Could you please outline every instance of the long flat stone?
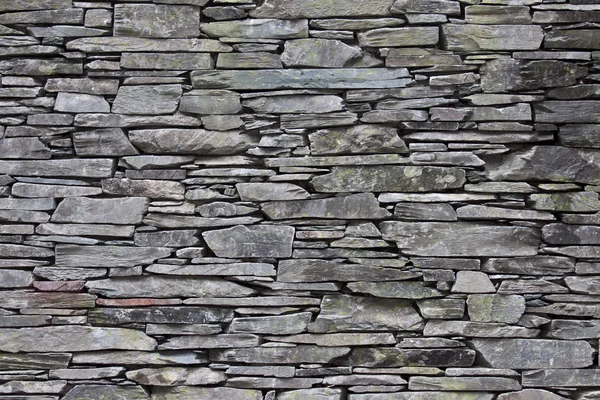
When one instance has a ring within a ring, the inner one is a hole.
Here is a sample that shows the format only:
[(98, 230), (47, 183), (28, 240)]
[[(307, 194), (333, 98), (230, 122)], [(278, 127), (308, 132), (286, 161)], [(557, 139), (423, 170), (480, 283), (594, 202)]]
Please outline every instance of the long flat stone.
[(235, 400), (263, 400), (262, 392), (258, 390), (242, 389), (222, 387), (213, 387), (209, 388), (194, 386), (176, 386), (174, 387), (157, 387), (152, 390), (152, 400), (179, 400), (183, 399), (206, 400), (222, 399)]
[(253, 18), (279, 18), (286, 19), (309, 18), (344, 17), (373, 16), (388, 16), (395, 0), (374, 0), (366, 2), (349, 3), (343, 0), (335, 0), (325, 3), (319, 0), (268, 0), (261, 4), (262, 5), (249, 13)]
[(467, 52), (475, 52), (483, 50), (538, 50), (544, 38), (544, 34), (541, 27), (533, 25), (488, 25), (456, 24), (444, 24), (442, 27), (442, 42), (443, 48), (447, 50)]
[(210, 37), (220, 38), (225, 37), (255, 39), (292, 39), (308, 37), (308, 21), (304, 19), (291, 20), (271, 19), (247, 19), (245, 20), (231, 21), (213, 22), (201, 24), (202, 31)]
[(347, 355), (351, 349), (347, 347), (321, 347), (309, 345), (299, 345), (294, 347), (270, 347), (244, 348), (217, 350), (211, 350), (209, 354), (210, 360), (214, 362), (230, 362), (260, 364), (286, 364), (309, 363), (331, 363), (334, 359)]
[(211, 250), (219, 257), (239, 258), (252, 257), (265, 257), (284, 258), (292, 256), (292, 245), (295, 229), (288, 226), (243, 226), (241, 225), (226, 229), (208, 231), (201, 233), (204, 239)]
[(116, 246), (83, 246), (66, 244), (64, 245), (57, 245), (55, 249), (56, 257), (56, 265), (62, 267), (132, 267), (142, 264), (150, 264), (158, 259), (167, 257), (171, 254), (172, 250), (168, 248), (156, 247), (138, 247)]
[(403, 271), (393, 268), (373, 267), (368, 267), (356, 264), (345, 264), (332, 261), (304, 259), (302, 260), (283, 260), (279, 262), (277, 280), (281, 282), (313, 282), (348, 281), (350, 282), (358, 280), (380, 281), (393, 280), (403, 280), (412, 279), (420, 276), (420, 273), (415, 272)]
[(590, 100), (565, 101), (553, 100), (548, 100), (534, 104), (535, 116), (535, 122), (562, 123), (600, 123), (600, 116), (596, 111), (600, 105), (600, 101)]
[(143, 197), (135, 197), (112, 199), (102, 199), (78, 197), (71, 197), (63, 200), (58, 206), (52, 217), (52, 222), (85, 223), (120, 224), (126, 225), (131, 224), (138, 224), (142, 221), (143, 215), (147, 210), (149, 202), (147, 198)]
[(116, 4), (114, 8), (114, 19), (113, 28), (114, 36), (128, 36), (150, 38), (198, 38), (200, 33), (199, 27), (200, 23), (200, 8), (186, 5), (154, 4)]
[(0, 161), (0, 174), (4, 174), (24, 176), (52, 176), (75, 177), (104, 178), (113, 176), (115, 166), (115, 161), (111, 159), (71, 159), (67, 160), (35, 160), (13, 161)]
[(402, 27), (398, 28), (381, 28), (367, 31), (358, 34), (358, 39), (360, 46), (367, 47), (378, 47), (397, 46), (412, 47), (436, 45), (439, 40), (439, 31), (438, 27)]
[(519, 326), (512, 326), (501, 323), (489, 323), (466, 321), (451, 321), (429, 320), (424, 328), (423, 335), (428, 336), (465, 336), (478, 338), (480, 337), (487, 338), (491, 337), (512, 338), (534, 338), (539, 335), (539, 331), (535, 329), (531, 329)]
[(95, 37), (91, 38), (84, 38), (72, 40), (66, 44), (66, 48), (70, 50), (77, 50), (85, 52), (103, 53), (126, 52), (156, 52), (160, 51), (187, 52), (232, 52), (232, 47), (217, 40), (207, 39), (159, 39), (147, 38), (125, 37)]
[(408, 153), (408, 148), (402, 139), (398, 135), (397, 129), (378, 125), (359, 125), (348, 128), (345, 127), (341, 128), (325, 129), (309, 134), (309, 138), (311, 147), (311, 154), (315, 155), (332, 154), (330, 155), (345, 154), (374, 154), (381, 153), (385, 154), (400, 153)]
[(354, 367), (373, 367), (382, 368), (411, 366), (412, 367), (469, 367), (474, 364), (476, 354), (474, 350), (463, 348), (423, 349), (405, 349), (394, 347), (374, 347), (366, 348), (354, 348), (349, 359), (345, 360), (343, 365), (350, 365)]
[(134, 323), (161, 324), (202, 324), (226, 322), (230, 322), (233, 318), (233, 311), (226, 309), (202, 307), (168, 307), (162, 306), (160, 307), (122, 308), (96, 308), (89, 311), (88, 315), (88, 319), (90, 323), (98, 325), (118, 325)]
[(524, 387), (585, 387), (598, 387), (600, 384), (600, 369), (576, 369), (572, 368), (566, 369), (561, 368), (551, 369), (546, 366), (542, 369), (527, 371), (523, 371), (522, 379)]

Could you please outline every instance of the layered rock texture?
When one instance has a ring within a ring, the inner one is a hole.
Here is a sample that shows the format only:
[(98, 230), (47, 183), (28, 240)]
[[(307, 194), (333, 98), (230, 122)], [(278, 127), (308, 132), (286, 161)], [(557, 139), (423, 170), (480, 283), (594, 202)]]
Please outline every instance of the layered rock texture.
[(600, 325), (600, 1), (585, 0), (0, 0), (0, 400), (600, 400), (599, 338)]

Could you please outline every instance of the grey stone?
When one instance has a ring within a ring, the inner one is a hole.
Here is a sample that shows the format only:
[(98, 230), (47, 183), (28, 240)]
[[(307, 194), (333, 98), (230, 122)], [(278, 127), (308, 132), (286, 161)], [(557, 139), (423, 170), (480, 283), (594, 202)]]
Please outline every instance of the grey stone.
[(197, 230), (175, 230), (173, 231), (147, 232), (139, 232), (134, 235), (134, 241), (136, 246), (147, 247), (180, 247), (195, 246), (199, 244), (200, 242), (197, 236)]
[(261, 390), (242, 389), (222, 387), (214, 387), (208, 388), (193, 386), (177, 386), (175, 387), (159, 387), (154, 389), (152, 395), (152, 400), (182, 400), (186, 399), (205, 400), (221, 399), (238, 400), (262, 400), (263, 398)]
[(423, 334), (426, 336), (461, 336), (476, 337), (527, 338), (536, 338), (539, 334), (539, 330), (535, 329), (531, 329), (519, 326), (513, 326), (502, 323), (488, 323), (465, 321), (451, 321), (431, 320), (427, 322)]
[(592, 365), (593, 361), (592, 355), (593, 349), (586, 341), (569, 341), (542, 339), (475, 339), (470, 341), (480, 357), (483, 364), (496, 368), (526, 369), (547, 368), (553, 369), (564, 368), (582, 368)]
[[(86, 326), (51, 326), (47, 327), (12, 329), (0, 329), (0, 350), (13, 353), (22, 352), (38, 352), (85, 351), (115, 349), (153, 351), (156, 346), (156, 341), (142, 332), (130, 329), (90, 327)], [(65, 341), (66, 336), (69, 340)]]
[(350, 4), (342, 0), (335, 0), (327, 3), (317, 0), (268, 0), (261, 4), (262, 5), (249, 13), (253, 18), (282, 18), (286, 19), (307, 18), (346, 17), (371, 16), (387, 16), (394, 1), (395, 0), (375, 0)]
[[(523, 385), (527, 387), (597, 387), (600, 383), (600, 374), (598, 369), (572, 369), (574, 368), (564, 369), (560, 368), (554, 369), (548, 369), (545, 365), (545, 369), (528, 371), (523, 371)], [(594, 398), (593, 396), (590, 400)]]
[(361, 30), (388, 27), (402, 26), (405, 22), (402, 18), (383, 18), (361, 19), (337, 18), (335, 19), (312, 19), (310, 22), (310, 27), (313, 28), (335, 30)]
[(338, 388), (315, 388), (313, 389), (302, 389), (289, 391), (285, 391), (277, 393), (276, 400), (297, 400), (310, 398), (312, 400), (342, 400), (342, 390)]
[(475, 356), (475, 351), (463, 348), (437, 349), (405, 349), (390, 347), (366, 347), (362, 348), (354, 348), (349, 359), (343, 362), (354, 367), (360, 366), (367, 367), (403, 367), (407, 366), (416, 367), (446, 367), (450, 366), (455, 367), (461, 366), (468, 367), (474, 364)]
[(301, 200), (282, 202), (270, 202), (262, 205), (262, 210), (270, 219), (309, 218), (331, 218), (354, 219), (361, 219), (365, 218), (380, 219), (389, 216), (388, 212), (379, 206), (379, 204), (373, 195), (369, 193), (357, 194), (341, 197), (334, 197), (325, 199), (305, 200)]
[(401, 110), (376, 110), (365, 113), (361, 119), (361, 122), (370, 123), (393, 123), (399, 121), (425, 121), (428, 119), (428, 115), (427, 111), (421, 110), (416, 110), (405, 109)]
[(482, 75), (481, 80), (482, 89), (486, 92), (519, 91), (523, 91), (560, 86), (569, 86), (575, 84), (579, 78), (584, 77), (587, 73), (587, 68), (578, 66), (577, 64), (560, 61), (551, 60), (537, 61), (526, 61), (510, 59), (498, 59), (489, 61), (485, 64), (485, 71)]
[(214, 371), (209, 368), (173, 367), (164, 367), (162, 368), (147, 368), (129, 371), (126, 374), (127, 378), (139, 384), (145, 385), (160, 386), (199, 385), (206, 385), (217, 384), (226, 380), (227, 376), (222, 372)]
[[(62, 7), (55, 10), (44, 10), (7, 13), (0, 16), (0, 24), (81, 24), (83, 20), (84, 10), (76, 8), (64, 8)], [(62, 2), (66, 5), (68, 5), (67, 1)], [(1, 10), (5, 12), (9, 10)]]
[(28, 245), (0, 243), (0, 253), (3, 257), (10, 258), (43, 258), (52, 256), (52, 250), (47, 248), (41, 247), (28, 246)]
[(495, 394), (482, 392), (453, 392), (423, 391), (412, 391), (410, 392), (384, 393), (356, 394), (350, 394), (348, 397), (349, 400), (491, 400)]
[(463, 220), (515, 220), (530, 220), (551, 221), (555, 219), (554, 215), (548, 212), (531, 210), (523, 210), (511, 208), (496, 207), (492, 207), (476, 205), (467, 205), (456, 210), (458, 217)]
[(95, 95), (112, 95), (117, 93), (119, 84), (119, 80), (113, 79), (77, 78), (76, 78), (51, 78), (46, 81), (44, 89), (48, 92), (60, 92), (83, 93)]
[(168, 364), (177, 365), (185, 365), (205, 363), (209, 360), (201, 353), (182, 351), (168, 352), (128, 351), (96, 351), (92, 352), (84, 352), (73, 354), (73, 364), (80, 364), (117, 365), (164, 365)]
[(247, 17), (247, 12), (240, 7), (230, 6), (217, 6), (215, 7), (207, 7), (203, 9), (202, 13), (206, 16), (213, 19), (218, 20), (222, 20), (239, 19)]
[(107, 400), (121, 398), (135, 400), (149, 400), (150, 398), (146, 391), (140, 386), (127, 386), (105, 385), (100, 384), (98, 385), (87, 384), (85, 385), (77, 385), (64, 395), (63, 399), (68, 400)]
[(121, 86), (113, 103), (112, 112), (118, 114), (134, 114), (149, 115), (170, 114), (176, 111), (182, 94), (182, 89), (181, 85), (173, 84), (170, 85), (132, 86)]
[(106, 113), (110, 112), (110, 106), (103, 96), (80, 93), (71, 93), (61, 92), (57, 95), (53, 110), (61, 112), (84, 113)]
[(462, 299), (433, 299), (417, 301), (417, 305), (421, 314), (424, 318), (445, 319), (462, 319), (465, 309), (465, 301)]
[(284, 50), (281, 56), (282, 63), (287, 67), (310, 67), (333, 68), (343, 68), (347, 62), (360, 56), (362, 52), (359, 48), (348, 45), (338, 40), (318, 39), (299, 39), (286, 41), (284, 45)]
[(540, 239), (540, 232), (532, 228), (502, 226), (465, 222), (446, 223), (440, 222), (382, 222), (380, 227), (384, 239), (396, 241), (401, 253), (420, 256), (486, 256), (490, 257), (499, 256), (531, 256), (536, 255)]
[(33, 274), (29, 271), (13, 270), (0, 270), (0, 288), (13, 288), (26, 287), (31, 286), (34, 280)]
[(580, 339), (594, 339), (599, 337), (600, 333), (600, 322), (596, 320), (590, 320), (586, 321), (582, 320), (554, 319), (550, 323), (545, 334), (547, 337), (555, 339), (571, 340)]
[(549, 49), (554, 49), (558, 48), (563, 49), (585, 49), (594, 50), (598, 47), (596, 44), (600, 38), (600, 34), (597, 29), (579, 29), (575, 30), (553, 30), (548, 32), (544, 40), (544, 48)]
[(359, 332), (364, 331), (395, 330), (417, 330), (421, 328), (423, 320), (410, 303), (404, 300), (388, 299), (342, 295), (324, 295), (321, 305), (321, 310), (316, 319), (309, 327), (309, 332), (320, 333), (327, 333), (343, 331)]
[(568, 400), (564, 397), (560, 396), (548, 391), (539, 389), (526, 389), (518, 392), (503, 393), (498, 396), (498, 400)]
[(139, 198), (146, 197), (162, 199), (184, 200), (185, 188), (184, 184), (177, 182), (158, 180), (121, 179), (117, 178), (102, 179), (102, 191), (108, 194), (128, 196), (135, 196)]
[(200, 129), (171, 129), (164, 129), (134, 130), (129, 132), (129, 137), (132, 143), (143, 151), (156, 154), (166, 154), (173, 153), (177, 154), (220, 155), (226, 155), (243, 152), (257, 145), (258, 141), (254, 136), (236, 131), (221, 132), (215, 131), (208, 131)]
[(10, 370), (11, 369), (50, 369), (67, 368), (72, 355), (68, 353), (22, 353), (18, 354), (10, 353), (0, 353), (0, 364), (2, 368)]
[(192, 275), (225, 276), (275, 276), (276, 272), (272, 264), (262, 263), (214, 263), (216, 264), (188, 265), (184, 266), (174, 265), (155, 264), (146, 268), (146, 272), (150, 272), (159, 274), (174, 275)]
[(260, 337), (252, 334), (220, 334), (222, 335), (198, 336), (200, 335), (186, 336), (178, 336), (170, 338), (164, 343), (159, 346), (159, 349), (213, 349), (236, 348), (249, 348), (257, 347), (260, 342)]
[(219, 69), (272, 69), (283, 68), (279, 55), (266, 52), (250, 52), (248, 53), (220, 53), (217, 60), (216, 67)]
[(534, 108), (536, 117), (536, 122), (561, 123), (600, 123), (600, 116), (595, 112), (600, 105), (600, 101), (587, 100), (573, 101), (567, 101), (549, 100), (534, 104)]
[(133, 236), (135, 226), (101, 224), (61, 224), (47, 223), (45, 224), (41, 224), (36, 227), (36, 233), (44, 235), (55, 235), (78, 236), (97, 236), (120, 237), (129, 237)]
[(280, 335), (296, 334), (306, 332), (311, 318), (312, 313), (306, 312), (276, 316), (254, 317), (234, 318), (229, 327), (229, 332), (234, 333), (276, 334)]
[(20, 309), (27, 308), (91, 308), (95, 307), (95, 301), (97, 296), (81, 293), (48, 293), (38, 292), (18, 291), (17, 290), (0, 292), (0, 307)]
[(398, 0), (393, 5), (391, 9), (392, 13), (398, 13), (402, 14), (413, 13), (422, 13), (443, 14), (456, 16), (460, 15), (460, 2), (450, 0), (428, 0), (424, 1), (412, 0)]
[(282, 130), (283, 129), (304, 129), (330, 127), (343, 126), (352, 125), (356, 123), (358, 119), (356, 113), (346, 112), (333, 112), (335, 113), (319, 114), (289, 114), (280, 116)]
[(332, 95), (297, 95), (293, 96), (278, 96), (260, 97), (253, 99), (244, 100), (242, 104), (245, 107), (251, 108), (255, 113), (273, 113), (277, 114), (294, 113), (327, 113), (336, 111), (340, 111), (344, 109), (342, 98)]
[(52, 185), (43, 185), (23, 183), (15, 183), (12, 187), (12, 194), (16, 196), (40, 198), (59, 198), (66, 197), (89, 196), (97, 195), (102, 193), (101, 189), (97, 187), (87, 186)]
[(567, 124), (560, 127), (559, 130), (558, 136), (561, 145), (569, 147), (585, 147), (600, 149), (600, 139), (596, 133), (599, 128), (597, 124)]
[(203, 232), (202, 236), (209, 247), (218, 257), (240, 258), (253, 257), (266, 257), (283, 258), (290, 257), (292, 253), (292, 245), (295, 229), (288, 226), (243, 226), (241, 225), (226, 229), (209, 231)]
[(144, 223), (148, 225), (163, 228), (212, 228), (244, 224), (252, 224), (261, 221), (263, 218), (249, 217), (217, 218), (207, 218), (179, 215), (151, 213), (144, 218)]
[(539, 280), (525, 279), (513, 279), (502, 281), (498, 290), (498, 294), (515, 294), (538, 293), (565, 293), (569, 291), (565, 287), (552, 282), (540, 279)]
[(507, 24), (531, 24), (531, 18), (529, 8), (525, 6), (514, 5), (510, 6), (501, 6), (493, 4), (495, 5), (477, 5), (467, 6), (465, 9), (465, 21), (469, 24), (490, 24), (494, 25)]
[(493, 322), (514, 323), (518, 322), (525, 310), (525, 300), (523, 296), (515, 295), (476, 294), (474, 295), (469, 295), (467, 299), (467, 304), (469, 316), (471, 321), (484, 322)]
[(23, 159), (49, 159), (51, 155), (50, 149), (41, 141), (37, 138), (30, 138), (25, 137), (21, 138), (5, 138), (0, 140), (0, 157), (4, 159), (10, 159), (14, 158)]
[(74, 62), (70, 60), (58, 58), (36, 59), (18, 59), (13, 59), (0, 61), (0, 70), (5, 74), (19, 75), (38, 76), (71, 75), (81, 75), (83, 72), (83, 67), (81, 62)]
[(199, 90), (186, 95), (182, 97), (180, 108), (182, 112), (194, 114), (210, 115), (235, 114), (242, 110), (242, 106), (240, 102), (240, 97), (237, 93), (225, 90)]
[(598, 193), (592, 192), (567, 192), (563, 193), (552, 193), (534, 194), (530, 196), (530, 199), (533, 203), (532, 208), (539, 210), (566, 212), (593, 212), (600, 211), (600, 201)]
[(108, 199), (82, 198), (66, 198), (60, 202), (52, 217), (52, 222), (92, 223), (119, 224), (127, 225), (130, 224), (139, 224), (148, 208), (148, 199), (143, 197), (128, 197), (130, 198)]
[(89, 281), (85, 284), (90, 293), (98, 293), (107, 297), (122, 298), (148, 297), (152, 298), (187, 297), (244, 297), (254, 294), (255, 290), (247, 288), (241, 285), (218, 278), (163, 276), (145, 275), (139, 276)]
[(457, 221), (457, 214), (451, 205), (443, 203), (431, 203), (427, 204), (419, 203), (397, 203), (394, 209), (394, 216), (396, 219), (407, 220), (434, 221)]
[(209, 54), (199, 53), (134, 53), (128, 52), (121, 55), (120, 64), (122, 68), (133, 69), (176, 70), (209, 69), (214, 68), (214, 62)]
[(57, 37), (89, 37), (105, 35), (108, 32), (104, 29), (66, 25), (54, 25), (50, 27), (29, 27), (28, 31), (32, 36), (44, 38), (48, 37), (52, 38)]
[(502, 107), (473, 107), (451, 108), (430, 108), (431, 121), (486, 121), (490, 120), (503, 121), (529, 121), (532, 119), (531, 108), (528, 104), (519, 103), (512, 106)]
[[(302, 200), (310, 198), (310, 194), (304, 189), (294, 184), (288, 183), (240, 183), (236, 184), (236, 188), (240, 196), (243, 201), (279, 201)], [(289, 203), (281, 203), (284, 205)]]
[(350, 347), (321, 347), (309, 345), (300, 345), (293, 347), (270, 347), (240, 348), (220, 350), (211, 350), (209, 354), (211, 362), (230, 362), (260, 364), (272, 364), (325, 363), (330, 363), (337, 358), (342, 357), (350, 353)]
[(518, 380), (512, 378), (498, 377), (438, 377), (412, 376), (409, 382), (409, 390), (420, 390), (451, 391), (459, 387), (465, 391), (495, 391), (520, 390), (521, 386)]
[(96, 128), (113, 127), (131, 128), (148, 127), (153, 127), (159, 125), (167, 125), (175, 127), (179, 126), (188, 127), (201, 126), (202, 123), (200, 118), (185, 115), (177, 112), (173, 115), (160, 115), (154, 116), (146, 115), (142, 116), (115, 114), (101, 114), (85, 113), (76, 115), (74, 121), (75, 125), (81, 127), (92, 127)]
[(195, 71), (191, 73), (192, 85), (196, 88), (206, 89), (219, 88), (225, 88), (233, 90), (255, 90), (323, 88), (340, 89), (383, 88), (403, 87), (411, 81), (405, 68), (387, 69), (377, 69), (365, 68), (363, 69), (300, 69), (245, 71), (241, 70), (229, 71)]
[[(116, 51), (127, 52), (207, 52), (229, 52), (233, 49), (228, 45), (212, 39), (158, 39), (130, 37), (96, 37), (92, 38), (86, 38), (76, 39), (67, 43), (66, 48), (70, 50), (77, 50), (85, 52), (112, 53)], [(81, 69), (78, 73), (81, 74)]]
[(581, 293), (591, 295), (595, 295), (600, 294), (600, 279), (595, 277), (579, 277), (569, 276), (565, 278), (565, 282), (570, 291), (576, 293)]
[(358, 33), (358, 39), (360, 46), (369, 47), (404, 46), (402, 47), (437, 45), (439, 38), (439, 29), (436, 27), (403, 27), (399, 28), (381, 28), (368, 31), (362, 33)]
[(353, 282), (348, 284), (347, 286), (351, 291), (356, 292), (370, 294), (376, 297), (408, 299), (421, 299), (437, 297), (441, 297), (442, 293), (435, 289), (426, 286), (426, 282), (394, 282)]
[(316, 191), (323, 192), (358, 192), (369, 191), (376, 192), (387, 191), (410, 192), (423, 192), (441, 190), (461, 187), (465, 181), (464, 171), (456, 168), (434, 167), (419, 167), (387, 166), (383, 167), (373, 166), (353, 166), (351, 167), (334, 167), (330, 174), (318, 176), (311, 181)]
[(304, 19), (292, 20), (270, 19), (247, 19), (243, 20), (235, 21), (214, 22), (201, 24), (202, 31), (209, 36), (219, 38), (223, 37), (244, 38), (257, 39), (261, 38), (274, 39), (291, 39), (308, 37), (308, 22)]
[(559, 223), (545, 225), (542, 229), (542, 238), (546, 243), (556, 245), (596, 245), (600, 244), (600, 227), (587, 225), (570, 225)]
[(285, 377), (289, 378), (295, 376), (295, 367), (291, 366), (231, 366), (225, 371), (229, 375), (250, 375), (248, 376), (257, 375), (266, 376), (281, 377)]
[(175, 5), (135, 4), (116, 4), (114, 12), (114, 36), (126, 36), (160, 38), (197, 38), (199, 34), (200, 11), (198, 7)]
[(396, 129), (389, 127), (374, 125), (360, 125), (355, 127), (345, 128), (339, 128), (322, 130), (309, 134), (309, 138), (311, 146), (311, 154), (317, 155), (322, 154), (361, 154), (392, 153), (408, 153), (408, 148), (399, 136)]
[(287, 343), (312, 344), (325, 347), (367, 345), (390, 344), (397, 344), (393, 334), (389, 333), (332, 333), (328, 334), (301, 334), (289, 336), (270, 336), (265, 338), (271, 341)]
[(447, 50), (468, 52), (484, 50), (538, 50), (544, 38), (544, 34), (541, 27), (533, 25), (488, 25), (456, 24), (444, 24), (442, 27), (442, 42), (443, 48)]
[(74, 132), (72, 136), (76, 154), (80, 156), (126, 156), (139, 154), (138, 152), (129, 141), (122, 129), (118, 128), (109, 128), (107, 129), (101, 129), (86, 131)]
[(73, 280), (84, 280), (92, 278), (102, 277), (106, 276), (107, 270), (103, 268), (96, 268), (92, 269), (84, 268), (74, 268), (52, 267), (34, 267), (33, 274), (42, 278), (54, 281)]
[(547, 95), (551, 98), (565, 100), (584, 99), (593, 98), (600, 94), (600, 85), (596, 84), (582, 84), (580, 85), (574, 85), (567, 87), (556, 88), (551, 90)]
[(353, 264), (345, 264), (331, 261), (304, 259), (306, 260), (283, 260), (279, 262), (278, 271), (278, 281), (283, 282), (311, 282), (348, 281), (367, 280), (371, 281), (404, 280), (419, 277), (419, 273), (398, 270), (393, 268), (373, 267), (369, 267)]
[(246, 388), (279, 389), (280, 388), (309, 388), (318, 383), (322, 383), (322, 379), (318, 378), (275, 378), (253, 377), (233, 377), (228, 379), (227, 386)]
[(70, 245), (66, 244), (64, 245), (57, 245), (55, 249), (56, 253), (56, 265), (62, 267), (133, 267), (140, 264), (149, 264), (157, 259), (167, 257), (171, 254), (171, 249), (166, 248), (154, 247), (137, 248), (122, 246), (88, 246)]

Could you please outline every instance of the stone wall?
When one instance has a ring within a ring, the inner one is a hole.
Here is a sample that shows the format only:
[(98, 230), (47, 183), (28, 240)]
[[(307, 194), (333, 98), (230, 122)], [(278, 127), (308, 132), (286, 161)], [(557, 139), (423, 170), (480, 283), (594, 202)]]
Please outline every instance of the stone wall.
[(600, 1), (596, 0), (151, 0), (0, 0), (0, 400), (343, 400), (599, 400), (598, 341), (600, 334)]

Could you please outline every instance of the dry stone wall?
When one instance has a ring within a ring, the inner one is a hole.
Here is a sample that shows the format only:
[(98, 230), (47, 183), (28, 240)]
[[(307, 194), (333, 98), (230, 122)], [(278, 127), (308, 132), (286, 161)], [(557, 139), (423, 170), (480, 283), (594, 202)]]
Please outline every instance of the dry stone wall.
[(343, 400), (600, 400), (598, 345), (600, 331), (600, 1), (594, 0), (243, 0), (0, 0), (0, 400)]

